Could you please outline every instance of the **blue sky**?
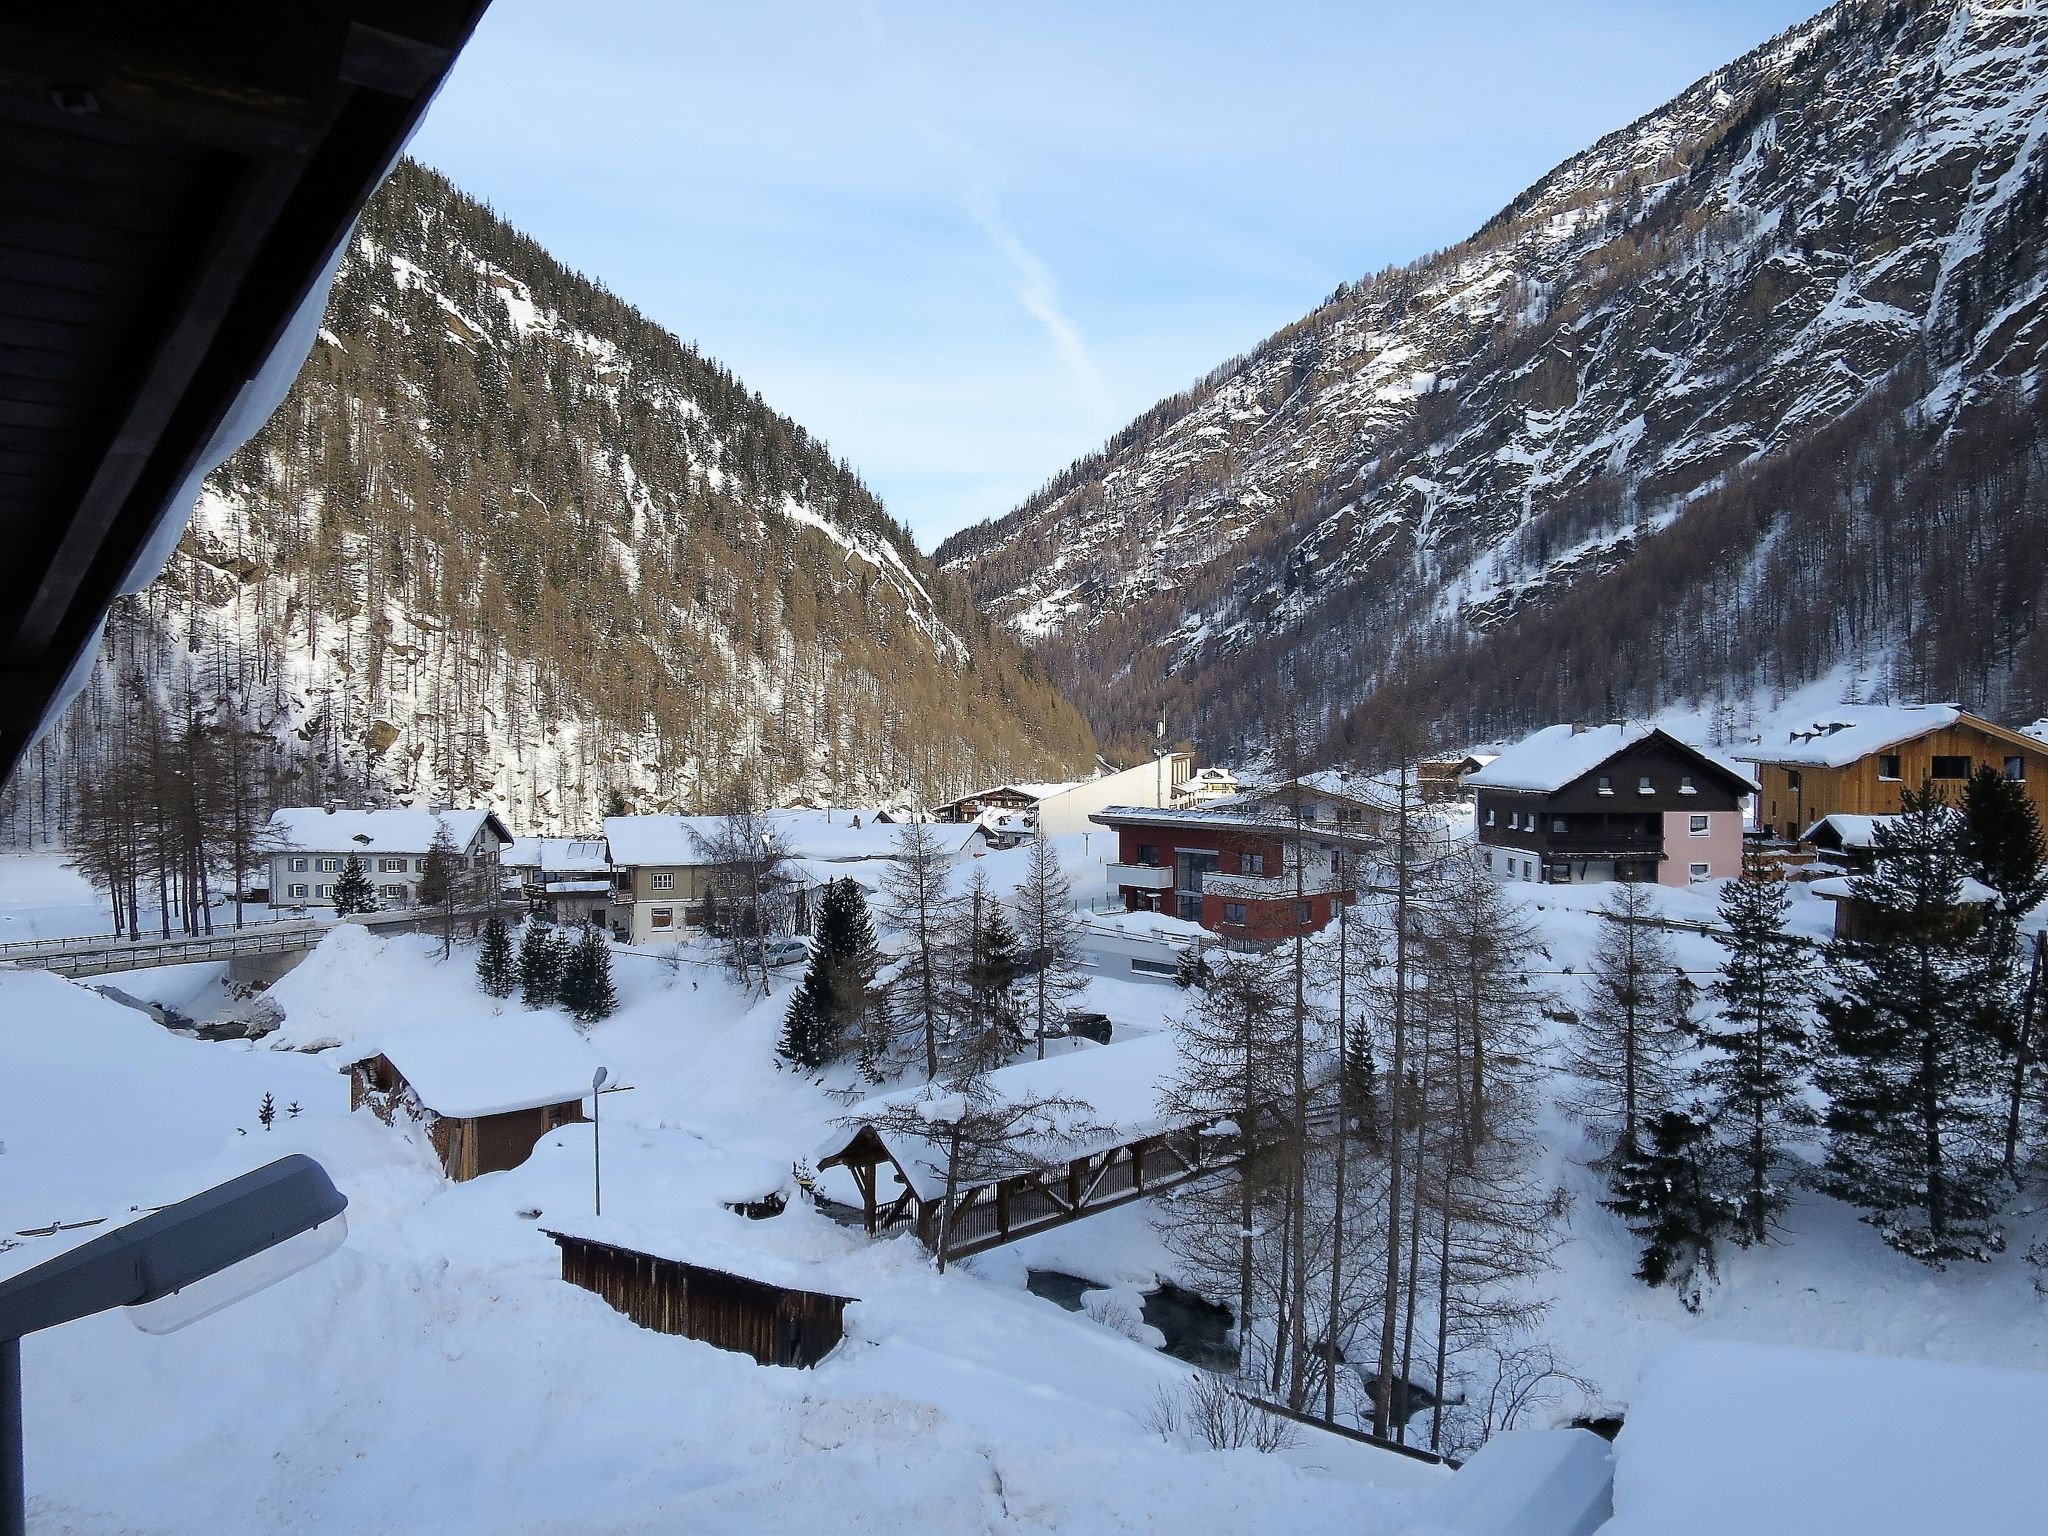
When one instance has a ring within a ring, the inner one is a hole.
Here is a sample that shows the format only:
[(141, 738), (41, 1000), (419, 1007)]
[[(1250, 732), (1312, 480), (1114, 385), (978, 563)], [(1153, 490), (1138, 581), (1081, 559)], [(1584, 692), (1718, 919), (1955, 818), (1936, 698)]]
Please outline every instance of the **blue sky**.
[(1152, 403), (1305, 312), (1340, 282), (1456, 242), (1557, 162), (1814, 10), (1814, 0), (1466, 0), (1462, 4), (1166, 3), (837, 0), (495, 0), (413, 149), (582, 271), (708, 352), (849, 459), (928, 548), (952, 529), (1000, 512)]

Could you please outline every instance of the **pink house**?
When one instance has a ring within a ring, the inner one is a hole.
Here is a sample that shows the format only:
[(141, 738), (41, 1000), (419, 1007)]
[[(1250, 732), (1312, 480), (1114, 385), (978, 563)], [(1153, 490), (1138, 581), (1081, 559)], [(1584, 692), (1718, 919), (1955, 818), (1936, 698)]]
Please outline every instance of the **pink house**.
[(1490, 870), (1499, 878), (1561, 883), (1646, 880), (1676, 887), (1741, 874), (1745, 797), (1757, 792), (1755, 783), (1735, 765), (1648, 724), (1612, 723), (1602, 726), (1556, 725), (1534, 733), (1465, 780), (1476, 792), (1477, 833)]

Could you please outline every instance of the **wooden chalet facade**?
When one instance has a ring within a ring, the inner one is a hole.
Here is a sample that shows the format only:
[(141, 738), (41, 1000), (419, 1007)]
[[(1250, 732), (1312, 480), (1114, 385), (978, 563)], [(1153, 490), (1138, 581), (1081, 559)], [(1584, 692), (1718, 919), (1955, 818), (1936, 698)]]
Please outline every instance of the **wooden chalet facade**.
[(1637, 881), (1682, 886), (1694, 881), (1738, 876), (1742, 867), (1743, 800), (1755, 787), (1737, 769), (1653, 727), (1613, 724), (1597, 727), (1562, 725), (1540, 730), (1468, 778), (1476, 794), (1478, 837), (1488, 868), (1497, 878), (1555, 883)]
[(856, 1298), (786, 1286), (574, 1233), (547, 1229), (561, 1251), (562, 1279), (595, 1293), (639, 1326), (656, 1332), (685, 1337), (747, 1355), (763, 1365), (808, 1368), (820, 1362), (844, 1337), (843, 1309)]
[(379, 1051), (349, 1063), (351, 1110), (367, 1109), (388, 1125), (412, 1124), (423, 1128), (446, 1174), (457, 1183), (521, 1165), (544, 1136), (560, 1126), (584, 1121), (583, 1101), (591, 1092), (598, 1059), (572, 1030), (557, 1019), (507, 1016), (396, 1032)]
[(1867, 816), (1897, 814), (1902, 808), (1902, 792), (1929, 784), (1956, 801), (1970, 775), (1985, 765), (2024, 785), (2038, 815), (2048, 822), (2048, 744), (1946, 704), (1916, 706), (1841, 706), (1807, 729), (1790, 732), (1745, 751), (1744, 758), (1755, 765), (1760, 788), (1756, 819), (1758, 830), (1791, 843), (1823, 819), (1840, 814)]

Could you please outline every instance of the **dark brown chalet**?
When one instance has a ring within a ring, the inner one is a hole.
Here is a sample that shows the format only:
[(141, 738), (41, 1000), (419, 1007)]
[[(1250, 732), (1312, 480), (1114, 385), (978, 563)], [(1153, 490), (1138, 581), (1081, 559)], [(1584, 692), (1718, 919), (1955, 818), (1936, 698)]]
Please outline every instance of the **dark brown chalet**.
[(1733, 766), (1648, 725), (1610, 724), (1597, 727), (1562, 725), (1545, 728), (1510, 749), (1466, 780), (1476, 792), (1477, 833), (1489, 868), (1498, 878), (1561, 883), (1639, 881), (1678, 886), (1741, 873), (1745, 798), (1756, 786)]

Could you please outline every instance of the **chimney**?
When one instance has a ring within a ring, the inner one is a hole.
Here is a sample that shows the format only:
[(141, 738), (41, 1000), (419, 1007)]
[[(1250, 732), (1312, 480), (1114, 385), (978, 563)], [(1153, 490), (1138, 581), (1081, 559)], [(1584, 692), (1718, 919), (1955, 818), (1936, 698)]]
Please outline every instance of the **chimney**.
[(1573, 721), (1571, 725), (1571, 733), (1574, 735), (1584, 734), (1587, 728), (1585, 722), (1581, 721)]

